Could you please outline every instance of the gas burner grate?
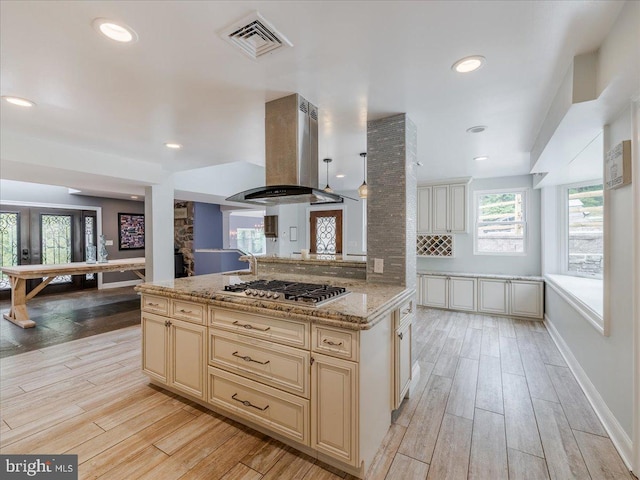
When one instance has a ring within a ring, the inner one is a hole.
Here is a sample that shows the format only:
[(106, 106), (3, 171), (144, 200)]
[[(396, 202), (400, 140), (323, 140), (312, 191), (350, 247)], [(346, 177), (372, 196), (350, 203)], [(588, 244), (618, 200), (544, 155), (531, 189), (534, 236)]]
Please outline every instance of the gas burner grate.
[(270, 300), (310, 304), (317, 306), (349, 293), (344, 287), (339, 287), (323, 284), (316, 284), (275, 280), (254, 280), (256, 281), (244, 282), (225, 286), (224, 291), (228, 293), (240, 294), (249, 297), (255, 297)]

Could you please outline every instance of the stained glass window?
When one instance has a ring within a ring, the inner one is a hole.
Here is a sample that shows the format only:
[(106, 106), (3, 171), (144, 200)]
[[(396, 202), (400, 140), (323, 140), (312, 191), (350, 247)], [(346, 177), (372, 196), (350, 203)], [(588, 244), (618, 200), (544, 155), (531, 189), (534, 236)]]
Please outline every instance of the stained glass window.
[[(18, 213), (0, 212), (0, 265), (5, 266), (13, 266), (18, 264)], [(10, 285), (8, 277), (4, 274), (0, 276), (0, 289), (10, 289)]]
[[(86, 247), (90, 244), (95, 244), (94, 239), (96, 238), (95, 231), (95, 218), (92, 216), (85, 216), (85, 237), (86, 241), (85, 250), (85, 256), (86, 254)], [(90, 273), (86, 275), (86, 280), (94, 280), (96, 273)]]
[(318, 217), (316, 224), (316, 254), (336, 254), (336, 217)]
[[(59, 215), (43, 214), (41, 217), (41, 254), (42, 264), (57, 264), (68, 263), (72, 261), (72, 215)], [(57, 276), (51, 283), (68, 283), (72, 281), (71, 275), (65, 275), (61, 276)]]

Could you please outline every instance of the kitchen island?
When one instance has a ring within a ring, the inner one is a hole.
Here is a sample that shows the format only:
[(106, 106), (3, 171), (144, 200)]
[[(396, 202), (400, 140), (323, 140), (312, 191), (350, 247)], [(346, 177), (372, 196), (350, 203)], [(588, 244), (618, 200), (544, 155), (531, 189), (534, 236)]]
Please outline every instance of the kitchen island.
[(142, 294), (143, 370), (154, 383), (273, 437), (344, 471), (363, 478), (391, 423), (391, 413), (405, 396), (411, 381), (411, 332), (415, 290), (402, 287), (368, 283), (361, 280), (279, 274), (275, 275), (260, 274), (260, 280), (324, 283), (346, 288), (350, 293), (317, 306), (224, 292), (225, 286), (258, 279), (251, 275), (234, 276), (215, 274), (142, 284), (135, 288)]

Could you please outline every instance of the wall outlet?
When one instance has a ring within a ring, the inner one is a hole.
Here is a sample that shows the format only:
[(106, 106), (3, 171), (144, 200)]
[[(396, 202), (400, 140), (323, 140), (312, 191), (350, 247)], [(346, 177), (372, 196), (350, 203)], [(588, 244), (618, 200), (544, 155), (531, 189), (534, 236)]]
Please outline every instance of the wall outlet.
[(112, 246), (114, 245), (114, 241), (112, 240), (105, 240), (105, 246)]
[(384, 265), (384, 259), (374, 258), (374, 273), (378, 273), (381, 274), (383, 273)]

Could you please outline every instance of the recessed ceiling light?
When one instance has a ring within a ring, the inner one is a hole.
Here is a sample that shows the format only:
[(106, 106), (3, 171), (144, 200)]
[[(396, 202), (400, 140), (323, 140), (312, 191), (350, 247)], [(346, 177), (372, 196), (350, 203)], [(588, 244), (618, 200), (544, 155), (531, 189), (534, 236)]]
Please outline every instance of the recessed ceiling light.
[(27, 99), (18, 97), (10, 96), (2, 96), (2, 99), (14, 105), (24, 107), (31, 107), (35, 106), (35, 103)]
[(345, 176), (345, 174), (336, 174), (336, 178), (344, 178)]
[(483, 132), (488, 128), (487, 126), (479, 125), (480, 126), (475, 126), (471, 127), (466, 130), (467, 133), (479, 133)]
[(485, 62), (485, 57), (479, 55), (476, 55), (463, 58), (454, 63), (451, 68), (455, 71), (459, 73), (469, 73), (474, 71), (482, 67)]
[(479, 157), (474, 157), (474, 160), (477, 161), (482, 161), (487, 160), (490, 158), (487, 156), (477, 156)]
[(170, 142), (168, 142), (164, 144), (167, 148), (172, 149), (180, 149), (182, 148), (182, 144)]
[(138, 199), (138, 196), (136, 195), (131, 195), (130, 198), (134, 200)]
[(129, 43), (137, 41), (138, 37), (135, 31), (127, 25), (121, 23), (117, 23), (111, 20), (103, 18), (97, 18), (92, 23), (93, 27), (102, 34), (115, 41), (122, 43)]

